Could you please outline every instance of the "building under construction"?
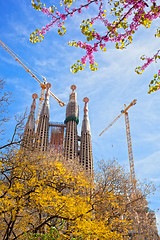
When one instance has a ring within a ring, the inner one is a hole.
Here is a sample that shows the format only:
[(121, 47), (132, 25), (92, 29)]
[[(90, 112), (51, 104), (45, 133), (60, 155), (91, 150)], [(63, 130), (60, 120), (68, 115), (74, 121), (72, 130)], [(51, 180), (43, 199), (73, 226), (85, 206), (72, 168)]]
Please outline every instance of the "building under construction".
[(31, 106), (31, 110), (25, 128), (24, 135), (22, 143), (22, 148), (29, 148), (30, 150), (34, 149), (38, 151), (47, 151), (51, 153), (63, 155), (66, 162), (70, 164), (82, 167), (90, 176), (93, 172), (93, 159), (92, 152), (91, 135), (89, 118), (88, 113), (88, 103), (89, 99), (86, 97), (83, 99), (84, 103), (84, 113), (81, 132), (81, 136), (78, 136), (77, 126), (79, 122), (79, 107), (77, 101), (76, 85), (72, 85), (71, 88), (72, 92), (71, 92), (69, 97), (69, 101), (66, 108), (66, 117), (64, 123), (54, 122), (50, 121), (49, 110), (49, 89), (51, 86), (48, 82), (46, 85), (46, 92), (45, 97), (40, 114), (39, 118), (36, 133), (35, 130), (35, 100), (37, 96), (33, 93), (33, 102)]

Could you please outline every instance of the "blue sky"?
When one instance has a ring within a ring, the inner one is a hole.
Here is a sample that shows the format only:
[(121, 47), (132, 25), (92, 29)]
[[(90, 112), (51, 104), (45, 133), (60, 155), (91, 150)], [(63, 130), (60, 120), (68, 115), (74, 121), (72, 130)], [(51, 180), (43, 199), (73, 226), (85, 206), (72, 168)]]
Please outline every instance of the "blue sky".
[[(29, 35), (37, 28), (41, 27), (48, 22), (48, 18), (39, 12), (35, 11), (32, 7), (29, 0), (0, 0), (0, 39), (47, 79), (52, 85), (51, 91), (64, 102), (68, 102), (70, 87), (74, 83), (77, 87), (78, 101), (80, 108), (80, 123), (78, 127), (79, 135), (83, 116), (83, 98), (87, 96), (90, 100), (89, 105), (89, 111), (92, 135), (92, 142), (94, 161), (94, 168), (96, 168), (97, 161), (103, 158), (105, 160), (117, 158), (119, 162), (129, 169), (129, 164), (127, 146), (127, 141), (125, 129), (125, 121), (123, 116), (106, 132), (99, 138), (99, 134), (111, 121), (119, 115), (125, 104), (129, 104), (133, 99), (137, 99), (137, 104), (129, 109), (129, 113), (135, 170), (137, 178), (150, 180), (158, 186), (160, 185), (160, 126), (159, 122), (160, 118), (160, 93), (159, 91), (148, 96), (148, 85), (154, 74), (158, 69), (158, 64), (153, 64), (140, 76), (135, 73), (134, 68), (142, 64), (139, 56), (144, 55), (151, 56), (155, 53), (159, 46), (159, 40), (154, 37), (159, 21), (155, 21), (150, 29), (141, 28), (139, 32), (135, 35), (133, 42), (126, 50), (122, 51), (115, 49), (113, 45), (109, 46), (106, 53), (99, 52), (95, 57), (99, 65), (98, 71), (92, 72), (87, 68), (83, 71), (76, 74), (70, 73), (70, 66), (83, 55), (82, 50), (68, 46), (67, 41), (80, 39), (78, 24), (83, 17), (75, 16), (72, 21), (66, 23), (67, 31), (64, 37), (57, 36), (57, 29), (50, 31), (41, 43), (33, 44), (29, 43)], [(31, 95), (35, 92), (40, 95), (40, 88), (36, 81), (0, 46), (0, 76), (6, 80), (6, 89), (13, 93), (14, 101), (8, 110), (12, 121), (7, 126), (7, 130), (12, 134), (14, 123), (14, 114), (22, 114), (28, 105), (29, 109), (32, 101)], [(50, 99), (50, 120), (63, 122), (65, 118), (65, 107), (61, 108), (54, 99)], [(157, 210), (159, 207), (159, 201), (160, 193), (157, 191), (154, 195), (150, 197), (150, 207), (156, 211), (157, 221), (160, 225), (160, 214)]]

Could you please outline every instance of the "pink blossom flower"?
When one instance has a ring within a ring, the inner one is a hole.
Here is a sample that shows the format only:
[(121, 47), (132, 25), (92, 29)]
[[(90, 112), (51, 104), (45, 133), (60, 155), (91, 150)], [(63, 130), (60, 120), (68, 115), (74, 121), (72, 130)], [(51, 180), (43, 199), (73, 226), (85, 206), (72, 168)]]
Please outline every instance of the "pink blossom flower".
[(100, 47), (104, 48), (106, 45), (101, 43), (100, 42)]
[(60, 22), (57, 26), (61, 28), (63, 24), (61, 23)]
[(101, 36), (97, 33), (96, 36), (97, 40), (101, 40)]
[(82, 42), (80, 41), (78, 41), (77, 44), (80, 48), (82, 46)]
[(81, 63), (84, 64), (86, 63), (87, 59), (87, 55), (83, 56), (81, 59)]
[(80, 9), (79, 7), (78, 11), (81, 15), (82, 12), (81, 7)]
[(69, 8), (65, 7), (65, 10), (68, 14), (69, 12)]
[(106, 42), (110, 41), (109, 40), (109, 38), (110, 37), (107, 36), (103, 37), (103, 40)]
[(59, 16), (60, 16), (60, 13), (58, 11), (54, 12)]
[(46, 26), (46, 30), (49, 31), (50, 30), (49, 26), (51, 25), (47, 24)]
[(94, 24), (94, 20), (95, 19), (91, 18), (91, 24)]
[(89, 62), (90, 64), (94, 64), (95, 62), (94, 56), (92, 55), (90, 55), (89, 58), (90, 59)]
[(96, 52), (99, 50), (97, 49), (98, 47), (98, 43), (94, 43), (93, 51)]
[(62, 20), (66, 20), (66, 15), (64, 14), (60, 14), (60, 17)]

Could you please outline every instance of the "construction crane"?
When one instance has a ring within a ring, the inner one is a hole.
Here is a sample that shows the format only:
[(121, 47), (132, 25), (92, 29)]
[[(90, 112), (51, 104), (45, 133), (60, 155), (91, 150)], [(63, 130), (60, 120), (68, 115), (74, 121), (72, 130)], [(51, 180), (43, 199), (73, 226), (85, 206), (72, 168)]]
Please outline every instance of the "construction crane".
[[(37, 120), (38, 121), (39, 116), (41, 109), (44, 98), (44, 95), (46, 87), (46, 80), (43, 76), (43, 82), (34, 74), (32, 72), (17, 56), (13, 51), (11, 51), (0, 39), (0, 45), (9, 53), (11, 57), (15, 59), (26, 71), (27, 72), (40, 84), (41, 88), (41, 95), (40, 95), (38, 107)], [(50, 95), (58, 102), (61, 107), (65, 106), (65, 103), (63, 102), (59, 99), (50, 91), (49, 90)]]
[(128, 112), (127, 112), (131, 106), (135, 105), (137, 100), (135, 98), (127, 107), (125, 103), (124, 106), (124, 110), (121, 111), (121, 114), (116, 117), (105, 129), (101, 132), (99, 136), (100, 136), (112, 126), (124, 113), (125, 117), (125, 123), (126, 127), (127, 143), (128, 147), (129, 161), (130, 169), (131, 181), (132, 187), (134, 194), (136, 191), (136, 184), (135, 171), (134, 166), (133, 155), (131, 139), (130, 127), (129, 123), (129, 119)]

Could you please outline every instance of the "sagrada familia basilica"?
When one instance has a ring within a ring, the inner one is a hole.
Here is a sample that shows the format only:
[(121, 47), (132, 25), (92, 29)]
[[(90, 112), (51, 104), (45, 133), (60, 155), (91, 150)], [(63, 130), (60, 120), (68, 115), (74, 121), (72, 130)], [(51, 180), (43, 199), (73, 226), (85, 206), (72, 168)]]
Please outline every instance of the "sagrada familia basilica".
[[(48, 82), (46, 86), (47, 87), (45, 97), (39, 118), (36, 133), (35, 132), (35, 113), (37, 93), (32, 95), (33, 101), (31, 106), (31, 110), (25, 127), (22, 144), (21, 147), (32, 150), (34, 149), (39, 151), (55, 153), (63, 155), (65, 160), (68, 162), (74, 163), (78, 165), (84, 169), (89, 175), (93, 175), (93, 158), (92, 153), (91, 134), (89, 117), (88, 112), (88, 104), (89, 100), (86, 96), (83, 100), (84, 102), (84, 113), (81, 131), (81, 136), (78, 136), (77, 127), (79, 120), (79, 107), (77, 101), (76, 85), (72, 85), (71, 88), (72, 92), (71, 92), (69, 97), (69, 101), (66, 108), (66, 117), (64, 123), (58, 123), (50, 121), (49, 108), (49, 88), (52, 86)], [(67, 129), (64, 131), (65, 127)]]
[[(40, 152), (48, 152), (62, 156), (63, 156), (65, 161), (73, 166), (78, 166), (86, 172), (88, 176), (93, 177), (93, 158), (92, 153), (91, 134), (89, 117), (88, 112), (88, 104), (89, 100), (86, 96), (83, 100), (84, 102), (84, 113), (82, 125), (81, 130), (81, 136), (78, 136), (77, 127), (79, 120), (79, 107), (77, 101), (76, 85), (71, 85), (71, 92), (69, 97), (69, 101), (66, 107), (66, 117), (63, 123), (51, 122), (49, 112), (49, 89), (52, 85), (48, 83), (46, 85), (46, 92), (45, 97), (40, 114), (38, 122), (37, 129), (36, 130), (35, 123), (35, 118), (36, 98), (38, 98), (37, 94), (32, 94), (33, 101), (31, 107), (30, 113), (26, 124), (21, 145), (21, 148), (25, 149), (34, 150)], [(156, 217), (154, 211), (146, 211), (148, 208), (148, 202), (145, 200), (140, 208), (140, 211), (136, 213), (134, 221), (136, 225), (140, 221), (144, 229), (149, 225), (149, 236), (152, 236), (152, 238), (145, 238), (139, 236), (139, 238), (130, 238), (136, 240), (143, 240), (147, 239), (152, 240), (158, 240), (159, 238), (156, 222)], [(139, 220), (137, 220), (137, 215), (138, 217)], [(145, 222), (142, 221), (145, 219)]]

